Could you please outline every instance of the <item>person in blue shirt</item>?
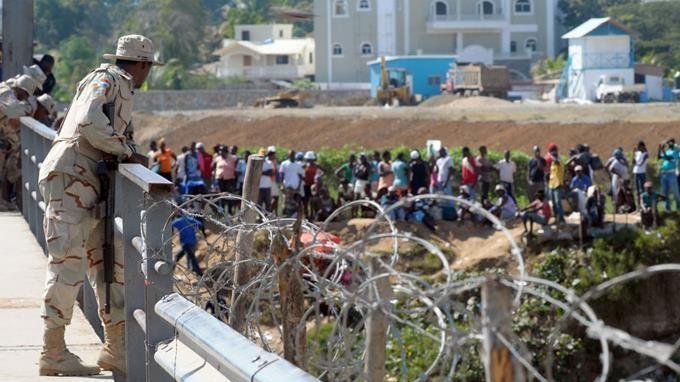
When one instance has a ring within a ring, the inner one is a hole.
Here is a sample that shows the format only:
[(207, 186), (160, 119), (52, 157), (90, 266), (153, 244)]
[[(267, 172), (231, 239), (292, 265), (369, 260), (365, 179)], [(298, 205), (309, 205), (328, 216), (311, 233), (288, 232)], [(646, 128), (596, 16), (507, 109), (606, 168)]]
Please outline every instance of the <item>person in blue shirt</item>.
[(396, 158), (396, 160), (392, 163), (391, 168), (394, 174), (395, 178), (393, 185), (398, 191), (401, 195), (405, 195), (408, 191), (409, 184), (408, 169), (407, 165), (404, 160), (404, 153), (399, 153)]
[(581, 165), (577, 165), (574, 170), (575, 174), (570, 183), (570, 191), (568, 195), (570, 198), (572, 206), (574, 211), (579, 211), (586, 206), (580, 206), (579, 203), (580, 195), (583, 195), (583, 200), (585, 200), (585, 196), (588, 189), (592, 184), (590, 177), (584, 173), (584, 169)]
[(202, 223), (190, 216), (183, 214), (175, 218), (172, 223), (172, 227), (178, 231), (180, 244), (182, 249), (175, 255), (175, 262), (178, 262), (185, 254), (187, 257), (187, 268), (200, 277), (203, 273), (199, 265), (195, 255), (197, 244), (198, 243), (196, 234), (198, 230), (202, 228)]
[(678, 183), (678, 174), (680, 154), (676, 145), (674, 139), (669, 139), (666, 143), (659, 146), (658, 157), (660, 164), (661, 193), (665, 199), (665, 207), (666, 211), (671, 211), (670, 196), (672, 192), (676, 205), (676, 209), (680, 210), (680, 191)]

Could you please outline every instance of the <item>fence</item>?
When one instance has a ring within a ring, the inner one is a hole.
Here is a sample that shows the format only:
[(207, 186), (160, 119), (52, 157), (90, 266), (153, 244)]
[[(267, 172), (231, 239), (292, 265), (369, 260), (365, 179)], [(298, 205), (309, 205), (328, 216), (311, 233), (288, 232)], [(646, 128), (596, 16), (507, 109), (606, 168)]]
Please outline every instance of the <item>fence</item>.
[[(402, 200), (384, 209), (372, 201), (356, 200), (336, 210), (320, 224), (269, 215), (252, 203), (259, 187), (259, 157), (250, 157), (243, 198), (227, 194), (192, 196), (178, 202), (170, 199), (171, 184), (139, 165), (121, 165), (116, 177), (117, 249), (125, 254), (125, 275), (128, 380), (167, 381), (314, 381), (315, 376), (327, 381), (442, 380), (555, 380), (586, 379), (577, 373), (587, 371), (594, 380), (605, 381), (615, 372), (612, 345), (641, 356), (649, 367), (634, 370), (626, 380), (648, 376), (663, 378), (665, 369), (680, 374), (677, 355), (680, 344), (643, 340), (603, 322), (590, 304), (610, 290), (628, 282), (680, 271), (680, 264), (655, 265), (614, 277), (581, 293), (552, 280), (531, 276), (525, 267), (522, 250), (512, 234), (498, 218), (471, 201), (444, 195), (422, 195)], [(458, 204), (493, 224), (486, 233), (495, 232), (510, 243), (511, 268), (492, 277), (482, 274), (461, 274), (451, 266), (451, 256), (432, 241), (398, 229), (393, 220), (400, 208), (432, 200)], [(25, 181), (24, 214), (36, 236), (43, 206), (36, 189), (37, 170), (54, 134), (28, 118), (21, 120), (25, 165), (22, 171)], [(171, 221), (177, 216), (200, 218), (211, 233), (204, 233), (201, 245), (206, 268), (202, 276), (187, 272), (178, 262), (173, 270)], [(376, 218), (339, 243), (326, 231), (335, 219), (358, 209), (374, 211)], [(575, 371), (563, 364), (575, 346), (586, 339), (601, 350), (587, 370)], [(229, 202), (241, 202), (241, 209), (229, 214)], [(415, 262), (431, 271), (425, 272), (413, 267)], [(555, 316), (545, 320), (548, 311)], [(411, 263), (402, 261), (411, 255)]]
[[(138, 164), (121, 164), (115, 176), (115, 251), (122, 251), (125, 264), (126, 356), (129, 381), (193, 381), (226, 379), (232, 382), (251, 381), (309, 381), (316, 380), (277, 355), (264, 351), (220, 321), (173, 292), (173, 261), (171, 251), (170, 231), (171, 203), (172, 183)], [(41, 246), (46, 249), (42, 222), (46, 205), (42, 199), (37, 185), (39, 169), (56, 135), (54, 131), (30, 118), (21, 118), (22, 164), (22, 213)], [(84, 283), (81, 307), (95, 330), (101, 334), (101, 324), (97, 316), (97, 306), (94, 295), (88, 283)], [(123, 380), (123, 376), (113, 376), (118, 380)]]

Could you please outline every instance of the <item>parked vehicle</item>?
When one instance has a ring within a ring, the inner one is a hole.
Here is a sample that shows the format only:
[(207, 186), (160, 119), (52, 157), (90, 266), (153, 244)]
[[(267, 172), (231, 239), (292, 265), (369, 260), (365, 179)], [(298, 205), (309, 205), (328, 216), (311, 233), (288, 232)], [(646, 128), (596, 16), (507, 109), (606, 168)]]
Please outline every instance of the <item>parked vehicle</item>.
[(489, 66), (479, 63), (457, 63), (453, 67), (447, 74), (447, 81), (441, 87), (442, 94), (458, 94), (464, 96), (492, 96), (500, 98), (506, 98), (510, 89), (510, 74), (508, 68), (504, 66)]
[(381, 57), (381, 77), (380, 86), (377, 90), (377, 100), (380, 105), (414, 105), (417, 103), (416, 98), (412, 93), (412, 77), (408, 71), (402, 68), (388, 68), (386, 64), (385, 57)]
[(635, 103), (640, 101), (640, 94), (646, 90), (645, 84), (635, 84), (627, 85), (622, 77), (617, 75), (602, 75), (597, 83), (596, 92), (596, 101), (603, 103), (636, 102)]

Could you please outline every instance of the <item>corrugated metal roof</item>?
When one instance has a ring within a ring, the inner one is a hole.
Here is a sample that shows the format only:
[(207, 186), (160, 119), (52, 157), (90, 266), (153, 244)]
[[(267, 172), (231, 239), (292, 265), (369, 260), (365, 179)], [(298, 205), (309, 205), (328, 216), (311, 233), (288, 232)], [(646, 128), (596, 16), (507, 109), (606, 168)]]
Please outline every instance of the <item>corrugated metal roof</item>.
[(574, 29), (567, 33), (562, 36), (563, 39), (580, 38), (585, 36), (602, 25), (610, 21), (611, 20), (610, 16), (605, 18), (594, 18), (590, 19)]
[(300, 54), (304, 53), (306, 47), (311, 46), (313, 49), (314, 40), (310, 38), (304, 38), (302, 39), (275, 39), (268, 43), (257, 44), (249, 41), (231, 41), (215, 52), (218, 55), (223, 55), (239, 47), (247, 49), (257, 54), (264, 55), (287, 55)]

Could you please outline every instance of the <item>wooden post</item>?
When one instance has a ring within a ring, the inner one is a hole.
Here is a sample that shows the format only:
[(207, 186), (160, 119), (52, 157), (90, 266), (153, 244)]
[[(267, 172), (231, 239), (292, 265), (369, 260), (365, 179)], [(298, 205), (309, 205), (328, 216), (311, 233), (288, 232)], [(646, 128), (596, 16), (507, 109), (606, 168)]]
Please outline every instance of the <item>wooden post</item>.
[(24, 65), (28, 66), (32, 64), (33, 54), (33, 0), (2, 0), (2, 51), (3, 55), (2, 70), (2, 79), (5, 80), (17, 74), (22, 73), (22, 69)]
[(300, 252), (300, 239), (302, 217), (300, 213), (293, 229), (293, 251), (290, 250), (283, 235), (278, 232), (274, 238), (273, 249), (272, 253), (275, 264), (279, 266), (278, 275), (283, 333), (284, 358), (295, 365), (304, 369), (306, 362), (306, 327), (301, 323), (305, 311), (302, 281), (299, 268), (286, 261)]
[[(248, 303), (246, 298), (239, 298), (241, 295), (239, 288), (247, 284), (250, 278), (249, 266), (245, 261), (250, 260), (251, 256), (253, 232), (249, 230), (242, 230), (238, 232), (236, 240), (236, 247), (234, 279), (235, 289), (232, 294), (231, 303), (231, 308), (229, 318), (229, 325), (235, 330), (242, 334), (244, 330), (246, 308)], [(251, 155), (248, 160), (244, 181), (242, 196), (245, 200), (256, 203), (259, 196), (259, 185), (262, 174), (262, 169), (264, 161), (264, 157), (255, 155)], [(257, 217), (257, 213), (248, 207), (246, 202), (242, 202), (241, 208), (244, 212), (243, 219), (243, 223), (252, 224), (256, 222)]]
[(498, 337), (497, 333), (502, 334), (504, 338), (509, 340), (514, 337), (511, 326), (512, 322), (512, 306), (513, 296), (512, 289), (503, 285), (496, 278), (490, 277), (482, 284), (481, 294), (482, 298), (482, 319), (483, 351), (482, 358), (484, 363), (487, 382), (522, 382), (526, 380), (524, 369), (520, 362), (516, 359)]
[[(385, 302), (390, 302), (392, 295), (392, 290), (388, 278), (382, 277), (376, 281), (375, 287), (371, 287), (367, 294), (370, 302), (380, 304), (369, 311), (369, 315), (366, 320), (366, 349), (364, 363), (364, 368), (365, 380), (368, 382), (381, 382), (385, 380), (386, 346), (387, 338), (388, 320), (386, 315), (383, 310), (385, 307)], [(381, 274), (383, 270), (376, 259), (371, 259), (371, 275), (376, 275)]]

